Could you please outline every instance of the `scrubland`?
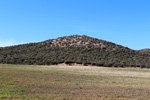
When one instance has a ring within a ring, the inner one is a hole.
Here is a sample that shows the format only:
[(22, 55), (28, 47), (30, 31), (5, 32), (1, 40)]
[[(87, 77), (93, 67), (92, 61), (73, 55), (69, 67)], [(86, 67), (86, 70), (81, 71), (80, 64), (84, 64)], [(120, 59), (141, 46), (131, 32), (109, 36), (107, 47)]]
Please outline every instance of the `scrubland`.
[(23, 100), (21, 99), (28, 100), (150, 100), (150, 69), (132, 68), (118, 68), (107, 67), (85, 66), (81, 66), (77, 65), (73, 66), (63, 65), (43, 66), (31, 65), (16, 65), (0, 64), (0, 99), (5, 100)]

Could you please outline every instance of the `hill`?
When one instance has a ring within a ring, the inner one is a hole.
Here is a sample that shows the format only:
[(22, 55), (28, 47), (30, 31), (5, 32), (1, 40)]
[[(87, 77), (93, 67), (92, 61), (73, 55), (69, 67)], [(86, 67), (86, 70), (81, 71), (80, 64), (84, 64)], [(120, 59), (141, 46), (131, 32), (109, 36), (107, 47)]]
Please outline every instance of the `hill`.
[(143, 49), (141, 50), (138, 51), (142, 53), (150, 54), (150, 49)]
[(0, 63), (9, 64), (27, 64), (32, 65), (30, 64), (39, 65), (50, 65), (64, 63), (69, 64), (78, 63), (76, 64), (93, 65), (101, 66), (114, 67), (145, 67), (149, 68), (150, 66), (150, 55), (149, 53), (145, 53), (138, 51), (133, 50), (126, 47), (102, 40), (90, 37), (84, 35), (82, 36), (78, 35), (75, 35), (71, 36), (61, 37), (56, 39), (52, 39), (45, 41), (37, 43), (33, 43), (20, 45), (2, 48), (0, 48)]

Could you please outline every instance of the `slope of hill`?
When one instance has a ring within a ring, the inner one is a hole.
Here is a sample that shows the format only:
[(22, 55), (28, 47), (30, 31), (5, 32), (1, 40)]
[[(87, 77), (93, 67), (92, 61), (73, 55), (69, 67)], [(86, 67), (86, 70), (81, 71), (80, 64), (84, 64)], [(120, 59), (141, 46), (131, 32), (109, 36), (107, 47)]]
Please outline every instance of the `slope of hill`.
[(126, 66), (135, 67), (150, 67), (150, 55), (146, 53), (144, 53), (130, 49), (126, 47), (102, 40), (86, 36), (85, 35), (81, 36), (77, 35), (72, 35), (74, 36), (61, 37), (56, 39), (52, 39), (45, 41), (37, 43), (33, 43), (8, 47), (2, 48), (0, 48), (0, 63), (15, 64), (26, 64), (45, 65), (49, 65), (63, 63), (70, 64), (74, 63), (88, 65), (93, 65), (102, 66), (113, 67), (111, 66), (118, 67), (128, 67)]
[(143, 49), (141, 50), (138, 51), (142, 53), (150, 54), (150, 49)]

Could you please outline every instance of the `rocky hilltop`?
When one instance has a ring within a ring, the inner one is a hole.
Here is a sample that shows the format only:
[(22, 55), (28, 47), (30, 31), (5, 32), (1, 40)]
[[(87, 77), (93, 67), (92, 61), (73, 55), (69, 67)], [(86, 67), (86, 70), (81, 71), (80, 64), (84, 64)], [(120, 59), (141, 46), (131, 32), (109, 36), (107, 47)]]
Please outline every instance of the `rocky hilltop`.
[[(81, 36), (79, 35), (74, 35), (72, 36), (62, 37), (55, 39), (53, 39), (42, 42), (42, 46), (43, 45), (51, 47), (79, 47), (92, 48), (90, 47), (97, 48), (101, 48), (101, 49), (105, 48), (109, 45), (111, 46), (111, 45), (115, 46), (111, 48), (115, 48), (114, 49), (121, 46), (108, 42), (107, 42), (103, 40), (98, 39), (86, 36), (86, 35)], [(107, 43), (108, 45), (106, 45)]]

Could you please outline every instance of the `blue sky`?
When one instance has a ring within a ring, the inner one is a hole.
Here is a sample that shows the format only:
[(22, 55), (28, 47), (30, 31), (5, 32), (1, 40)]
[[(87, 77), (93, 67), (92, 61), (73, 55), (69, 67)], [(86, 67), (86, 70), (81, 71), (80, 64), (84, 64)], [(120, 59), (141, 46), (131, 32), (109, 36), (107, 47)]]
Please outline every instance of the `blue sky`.
[(76, 34), (81, 35), (86, 35), (97, 38), (105, 40), (125, 46), (135, 50), (147, 48), (150, 48), (150, 0), (0, 0), (0, 46), (7, 46), (25, 43), (34, 42), (38, 42), (46, 40), (63, 36), (67, 36)]

